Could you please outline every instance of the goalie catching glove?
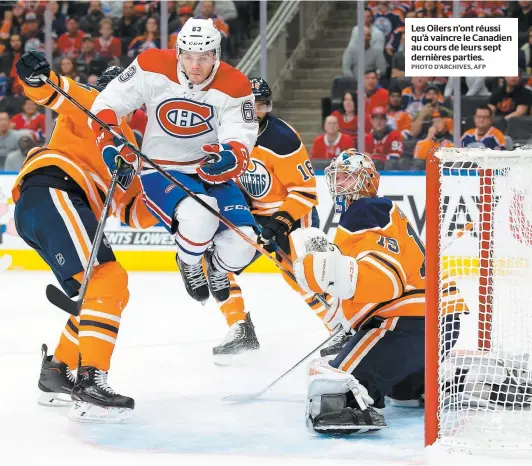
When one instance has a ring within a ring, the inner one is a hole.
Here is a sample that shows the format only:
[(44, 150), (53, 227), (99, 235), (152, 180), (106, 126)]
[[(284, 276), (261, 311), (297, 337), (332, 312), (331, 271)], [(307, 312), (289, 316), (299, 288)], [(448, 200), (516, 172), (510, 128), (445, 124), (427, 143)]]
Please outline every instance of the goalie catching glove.
[(329, 243), (325, 234), (316, 228), (296, 229), (290, 236), (296, 257), (293, 266), (295, 277), (300, 287), (306, 291), (320, 294), (325, 293), (340, 299), (350, 299), (355, 295), (358, 272), (358, 265), (355, 259), (349, 256), (344, 256), (335, 244)]
[(235, 141), (221, 144), (209, 144), (202, 146), (202, 151), (208, 156), (202, 161), (197, 169), (198, 176), (204, 181), (210, 184), (218, 184), (227, 182), (239, 176), (246, 170), (249, 159), (249, 155), (248, 151), (244, 145)]

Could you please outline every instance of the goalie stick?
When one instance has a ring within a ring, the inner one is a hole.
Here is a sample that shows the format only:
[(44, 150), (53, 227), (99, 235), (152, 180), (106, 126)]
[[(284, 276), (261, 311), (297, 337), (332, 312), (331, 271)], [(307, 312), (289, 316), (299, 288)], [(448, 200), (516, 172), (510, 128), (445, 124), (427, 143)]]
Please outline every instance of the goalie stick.
[(109, 212), (113, 197), (118, 182), (121, 160), (119, 159), (117, 169), (114, 171), (111, 182), (96, 231), (94, 241), (80, 289), (78, 300), (71, 299), (61, 290), (53, 285), (49, 284), (46, 289), (46, 295), (48, 300), (57, 307), (74, 316), (78, 316), (83, 304), (88, 284), (101, 243), (103, 238), (105, 225)]
[(344, 329), (340, 323), (326, 340), (321, 343), (306, 355), (267, 386), (261, 390), (257, 392), (245, 394), (240, 394), (230, 395), (222, 398), (223, 401), (235, 403), (244, 403), (253, 401), (259, 398), (268, 391), (282, 379), (310, 357), (323, 346), (328, 343)]
[[(292, 273), (285, 268), (281, 262), (271, 255), (259, 244), (254, 241), (244, 233), (195, 193), (162, 168), (139, 150), (131, 143), (81, 104), (74, 98), (44, 75), (40, 75), (40, 79), (51, 87), (83, 112), (91, 119), (97, 122), (103, 128), (110, 133), (139, 157), (143, 160), (168, 181), (185, 192), (190, 197), (207, 210), (226, 226), (231, 230), (238, 234), (241, 238), (270, 260), (281, 270), (288, 274), (291, 278), (295, 279)], [(323, 295), (315, 294), (316, 298), (327, 308), (331, 307)], [(289, 264), (291, 265), (291, 261), (284, 251), (279, 251), (279, 256)]]

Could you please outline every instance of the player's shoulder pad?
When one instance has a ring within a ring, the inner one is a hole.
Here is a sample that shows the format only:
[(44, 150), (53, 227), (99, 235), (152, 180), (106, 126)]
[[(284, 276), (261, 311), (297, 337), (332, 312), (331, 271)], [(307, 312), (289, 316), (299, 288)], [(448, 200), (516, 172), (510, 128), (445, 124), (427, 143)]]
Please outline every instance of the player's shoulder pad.
[(302, 142), (298, 135), (293, 128), (284, 121), (270, 114), (268, 116), (268, 123), (265, 129), (258, 137), (256, 144), (272, 152), (278, 156), (285, 157), (298, 151), (302, 147)]
[(225, 62), (221, 61), (213, 80), (204, 90), (206, 91), (211, 89), (215, 89), (235, 99), (250, 96), (252, 95), (251, 83), (245, 75), (235, 68)]
[(391, 221), (391, 215), (393, 208), (393, 203), (390, 199), (383, 197), (375, 198), (363, 198), (356, 201), (351, 204), (346, 212), (340, 217), (340, 226), (351, 232), (355, 233), (365, 230), (372, 229), (385, 228)]
[(156, 73), (164, 75), (175, 82), (179, 82), (177, 71), (177, 56), (175, 50), (164, 50), (152, 48), (153, 49), (148, 49), (141, 53), (137, 58), (138, 63), (143, 71)]

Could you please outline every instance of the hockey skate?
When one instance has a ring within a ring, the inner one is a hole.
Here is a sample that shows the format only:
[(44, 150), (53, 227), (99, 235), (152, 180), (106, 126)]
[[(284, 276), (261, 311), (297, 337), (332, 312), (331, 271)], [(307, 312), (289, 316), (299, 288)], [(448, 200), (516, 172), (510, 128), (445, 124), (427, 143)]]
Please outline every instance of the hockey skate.
[(107, 423), (105, 422), (121, 422), (129, 419), (134, 408), (135, 403), (132, 398), (124, 396), (118, 394), (108, 385), (107, 380), (108, 373), (91, 366), (83, 366), (78, 369), (77, 379), (72, 391), (72, 398), (74, 402), (69, 415), (72, 418), (79, 421)]
[(223, 341), (220, 345), (213, 348), (214, 363), (217, 365), (230, 365), (235, 362), (235, 358), (240, 359), (238, 356), (248, 352), (258, 350), (260, 347), (249, 312), (244, 321), (239, 321), (232, 325), (228, 333)]
[(329, 344), (320, 350), (320, 356), (323, 357), (337, 355), (342, 349), (347, 342), (352, 336), (352, 332), (346, 332), (343, 330), (333, 338)]
[(66, 364), (52, 361), (53, 355), (47, 355), (48, 348), (46, 344), (42, 344), (42, 364), (38, 386), (40, 393), (38, 400), (38, 404), (46, 406), (70, 406), (72, 402), (71, 394), (75, 379), (73, 374)]
[(213, 249), (208, 249), (205, 253), (205, 260), (207, 271), (207, 276), (209, 289), (213, 297), (219, 302), (223, 302), (230, 298), (230, 284), (227, 272), (220, 271), (213, 265), (213, 256), (214, 252)]
[(191, 297), (197, 301), (201, 302), (203, 304), (207, 301), (210, 295), (208, 282), (203, 269), (202, 261), (193, 265), (189, 265), (181, 261), (178, 254), (176, 254), (176, 261), (180, 271), (186, 290)]

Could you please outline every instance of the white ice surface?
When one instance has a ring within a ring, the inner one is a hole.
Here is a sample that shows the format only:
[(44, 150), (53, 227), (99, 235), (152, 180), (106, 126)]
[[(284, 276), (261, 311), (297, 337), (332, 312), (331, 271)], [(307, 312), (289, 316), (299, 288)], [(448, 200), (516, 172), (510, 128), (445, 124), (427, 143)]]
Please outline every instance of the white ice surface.
[(225, 403), (220, 399), (228, 394), (259, 391), (328, 336), (326, 331), (301, 300), (277, 275), (244, 274), (239, 280), (261, 344), (261, 349), (253, 361), (242, 367), (217, 367), (212, 364), (211, 348), (220, 342), (226, 332), (225, 321), (212, 300), (204, 308), (187, 296), (178, 274), (167, 273), (130, 273), (131, 300), (122, 318), (118, 342), (113, 358), (109, 381), (114, 389), (136, 399), (135, 416), (128, 424), (112, 425), (79, 424), (68, 420), (66, 408), (43, 408), (36, 403), (41, 344), (45, 341), (53, 352), (67, 316), (47, 302), (44, 292), (46, 284), (56, 282), (50, 273), (9, 272), (0, 275), (0, 466), (126, 465), (252, 465), (289, 465), (450, 464), (502, 464), (499, 460), (483, 457), (452, 457), (439, 451), (423, 451), (423, 411), (419, 409), (386, 408), (385, 415), (389, 428), (375, 434), (340, 438), (322, 437), (308, 433), (304, 424), (305, 400), (305, 365), (287, 377), (257, 402), (237, 405)]

